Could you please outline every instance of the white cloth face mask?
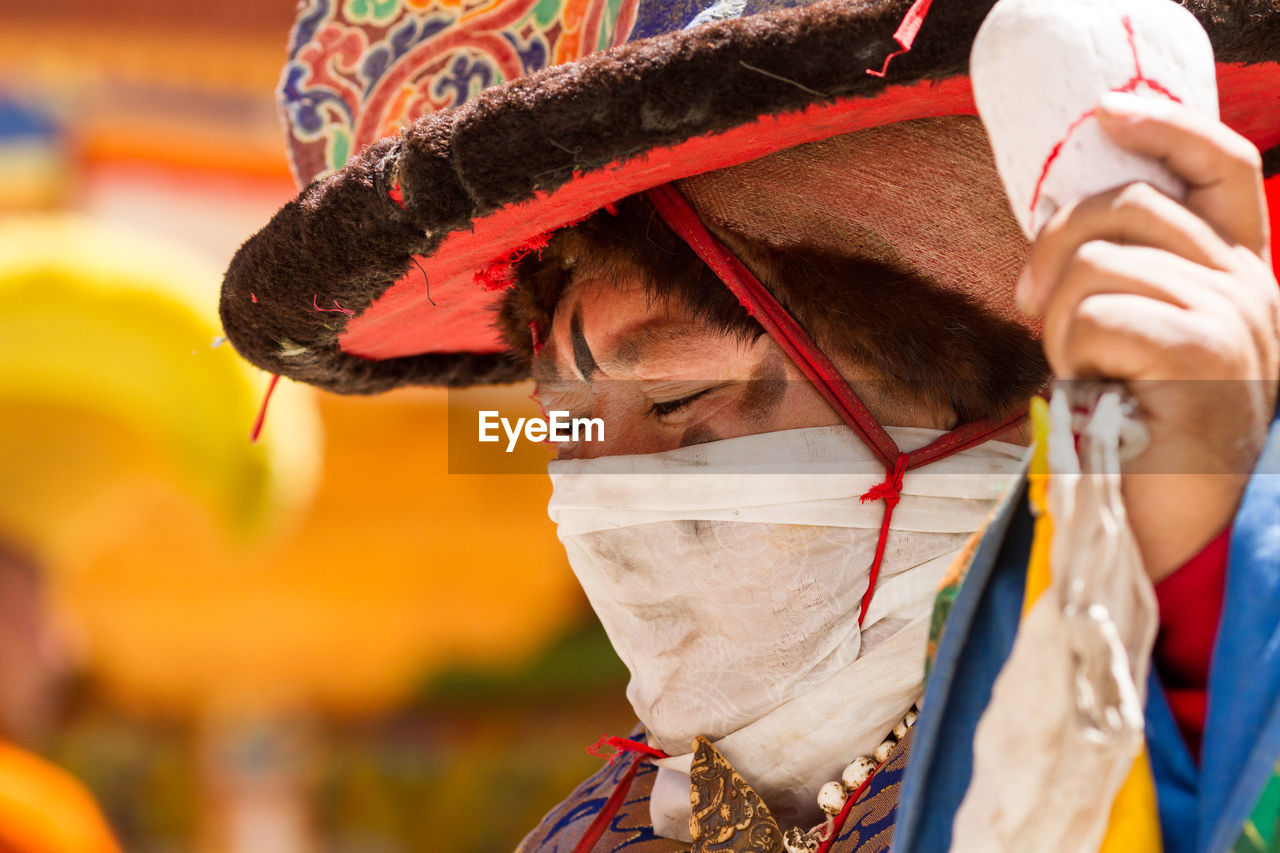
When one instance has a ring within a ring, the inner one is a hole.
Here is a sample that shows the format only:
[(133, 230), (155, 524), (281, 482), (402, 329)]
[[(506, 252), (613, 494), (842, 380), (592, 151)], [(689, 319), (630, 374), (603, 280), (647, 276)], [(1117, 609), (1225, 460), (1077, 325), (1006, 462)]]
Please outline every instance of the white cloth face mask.
[[(627, 696), (655, 744), (676, 757), (690, 752), (694, 736), (708, 736), (781, 817), (815, 809), (813, 794), (854, 756), (871, 750), (919, 695), (929, 614), (939, 579), (968, 536), (979, 527), (1015, 472), (1025, 448), (991, 441), (906, 474), (872, 602), (860, 630), (858, 616), (885, 509), (883, 501), (862, 502), (859, 497), (886, 478), (884, 466), (848, 427), (836, 426), (767, 433), (702, 444), (663, 453), (551, 462), (553, 492), (549, 510), (576, 574), (620, 657), (632, 672)], [(890, 435), (905, 449), (920, 447), (943, 433), (930, 429), (889, 428)], [(667, 824), (689, 814), (687, 783)], [(680, 768), (679, 759), (666, 759), (659, 766)]]

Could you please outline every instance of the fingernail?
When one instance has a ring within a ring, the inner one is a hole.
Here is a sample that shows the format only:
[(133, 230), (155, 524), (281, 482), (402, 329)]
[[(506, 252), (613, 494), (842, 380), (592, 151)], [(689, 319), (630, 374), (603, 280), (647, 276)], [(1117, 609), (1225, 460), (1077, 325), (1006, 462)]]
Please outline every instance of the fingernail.
[(1015, 299), (1019, 308), (1025, 313), (1033, 313), (1033, 307), (1031, 303), (1034, 287), (1034, 283), (1031, 277), (1029, 268), (1024, 268), (1017, 280), (1015, 287)]

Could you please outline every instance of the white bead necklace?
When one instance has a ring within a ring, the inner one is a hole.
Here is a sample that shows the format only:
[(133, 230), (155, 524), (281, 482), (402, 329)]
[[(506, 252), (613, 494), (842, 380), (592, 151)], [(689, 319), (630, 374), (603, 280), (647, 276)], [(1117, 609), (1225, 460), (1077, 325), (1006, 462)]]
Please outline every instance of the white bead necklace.
[(893, 749), (902, 739), (918, 717), (918, 707), (914, 704), (904, 717), (875, 749), (872, 754), (859, 756), (844, 768), (840, 780), (828, 782), (822, 786), (817, 796), (818, 805), (828, 817), (824, 823), (807, 831), (794, 827), (786, 831), (783, 838), (783, 846), (787, 853), (814, 853), (836, 831), (835, 820), (847, 804), (849, 798), (862, 787), (887, 760)]

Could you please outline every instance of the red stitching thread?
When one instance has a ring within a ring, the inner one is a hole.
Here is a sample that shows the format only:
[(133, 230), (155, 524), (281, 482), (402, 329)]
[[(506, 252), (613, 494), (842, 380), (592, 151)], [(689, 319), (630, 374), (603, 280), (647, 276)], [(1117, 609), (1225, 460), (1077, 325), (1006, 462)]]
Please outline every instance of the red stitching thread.
[(341, 307), (336, 299), (332, 301), (336, 308), (321, 308), (318, 304), (318, 295), (313, 295), (313, 306), (317, 311), (331, 313), (342, 313), (351, 316), (355, 316), (355, 311)]
[[(1121, 20), (1126, 32), (1126, 37), (1133, 55), (1135, 74), (1123, 85), (1110, 91), (1121, 92), (1135, 92), (1140, 84), (1145, 84), (1149, 89), (1178, 103), (1183, 103), (1174, 93), (1156, 81), (1145, 76), (1142, 71), (1137, 48), (1136, 39), (1130, 16), (1122, 16)], [(1096, 114), (1096, 108), (1091, 108), (1071, 123), (1063, 137), (1050, 151), (1044, 163), (1031, 198), (1029, 215), (1032, 232), (1036, 230), (1036, 208), (1043, 185), (1053, 164), (1059, 156), (1067, 141), (1085, 121)]]
[[(596, 743), (586, 749), (588, 754), (601, 759), (608, 759), (610, 763), (620, 756), (626, 753), (634, 753), (648, 757), (663, 758), (670, 757), (665, 752), (642, 742), (621, 737), (602, 734)], [(606, 746), (611, 748), (615, 751), (611, 753), (605, 751)]]
[(880, 70), (867, 69), (866, 74), (882, 78), (886, 76), (888, 67), (891, 61), (898, 56), (910, 51), (914, 41), (928, 13), (932, 0), (915, 0), (900, 23), (893, 36), (894, 40), (900, 45), (901, 49), (890, 53), (885, 59)]
[(251, 443), (257, 443), (264, 425), (266, 415), (269, 402), (280, 378), (279, 374), (273, 374), (269, 383), (255, 421), (251, 429), (250, 437)]
[[(602, 734), (599, 740), (586, 750), (591, 755), (609, 760), (610, 764), (621, 755), (628, 752), (636, 754), (632, 763), (574, 848), (574, 853), (589, 853), (603, 835), (606, 828), (621, 807), (642, 762), (649, 758), (668, 758), (665, 752), (638, 741)], [(616, 750), (612, 755), (603, 751), (606, 745)]]

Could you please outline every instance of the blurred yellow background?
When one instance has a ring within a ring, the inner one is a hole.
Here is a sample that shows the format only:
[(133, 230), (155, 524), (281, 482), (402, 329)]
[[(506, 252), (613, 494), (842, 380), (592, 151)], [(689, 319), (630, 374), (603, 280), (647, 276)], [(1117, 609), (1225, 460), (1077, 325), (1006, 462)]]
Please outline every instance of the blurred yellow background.
[[(0, 534), (38, 556), (59, 630), (75, 650), (82, 671), (68, 711), (41, 748), (89, 784), (126, 849), (142, 851), (505, 851), (598, 762), (582, 751), (603, 731), (625, 733), (624, 672), (586, 609), (544, 512), (550, 484), (540, 475), (448, 475), (446, 393), (411, 389), (374, 398), (339, 398), (283, 382), (268, 411), (260, 445), (247, 436), (269, 378), (243, 364), (221, 339), (214, 312), (218, 279), (235, 248), (294, 193), (273, 99), (294, 2), (0, 2)], [(534, 413), (526, 387), (480, 393), (516, 415)]]

